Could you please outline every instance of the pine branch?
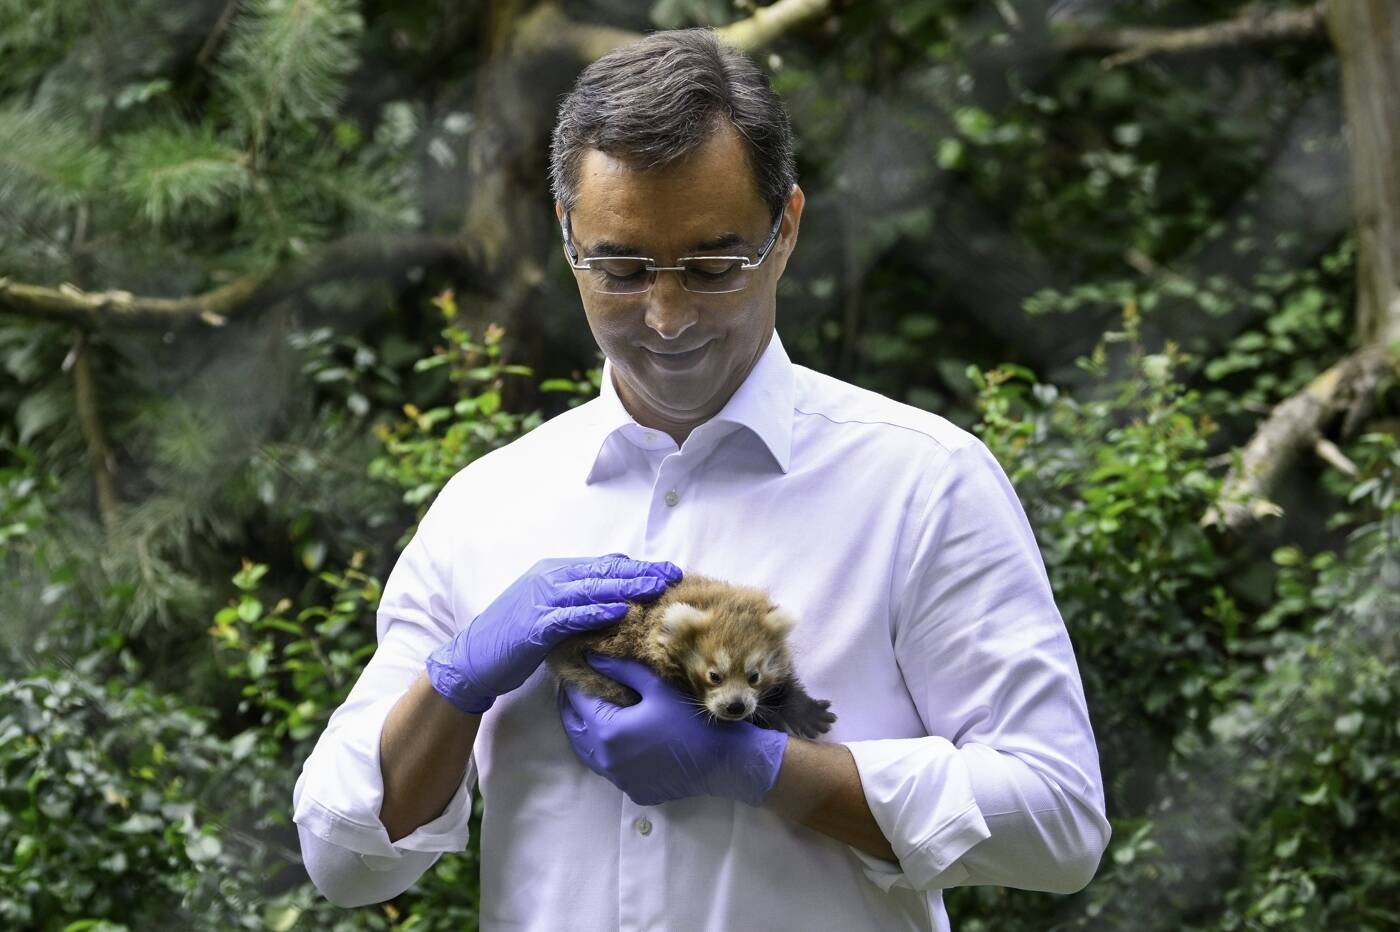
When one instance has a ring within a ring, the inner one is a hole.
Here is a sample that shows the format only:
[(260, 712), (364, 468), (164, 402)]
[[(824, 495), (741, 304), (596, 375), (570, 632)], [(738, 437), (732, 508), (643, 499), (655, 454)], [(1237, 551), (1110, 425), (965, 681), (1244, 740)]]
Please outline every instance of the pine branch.
[(198, 212), (217, 216), (231, 209), (252, 180), (248, 155), (218, 141), (207, 126), (191, 126), (173, 123), (130, 134), (116, 141), (118, 160), (114, 168), (122, 190), (152, 224), (158, 227)]
[(346, 77), (358, 62), (358, 46), (364, 23), (350, 0), (253, 0), (232, 25), (230, 41), (219, 70), (221, 82), (236, 102), (235, 112), (253, 150), (257, 152), (271, 129), (282, 121), (302, 121), (330, 115), (341, 94)]
[(1267, 7), (1251, 7), (1232, 19), (1189, 28), (1130, 27), (1111, 27), (1076, 31), (1072, 26), (1058, 35), (1052, 44), (1060, 52), (1100, 50), (1121, 50), (1103, 61), (1104, 67), (1114, 67), (1161, 54), (1178, 54), (1258, 43), (1325, 37), (1325, 0), (1321, 0), (1311, 7), (1299, 9), (1271, 10)]
[(103, 331), (176, 330), (200, 325), (221, 326), (231, 318), (249, 315), (315, 285), (334, 280), (388, 277), (415, 266), (444, 261), (468, 264), (467, 244), (458, 238), (426, 235), (350, 236), (325, 246), (308, 259), (271, 272), (250, 274), (202, 294), (178, 298), (141, 297), (121, 290), (87, 292), (66, 283), (56, 288), (24, 284), (0, 276), (0, 313), (41, 320), (67, 322), (88, 330)]
[(38, 214), (74, 206), (95, 188), (104, 164), (103, 154), (89, 141), (89, 134), (74, 121), (35, 109), (9, 108), (0, 113), (0, 184), (0, 204), (19, 216)]

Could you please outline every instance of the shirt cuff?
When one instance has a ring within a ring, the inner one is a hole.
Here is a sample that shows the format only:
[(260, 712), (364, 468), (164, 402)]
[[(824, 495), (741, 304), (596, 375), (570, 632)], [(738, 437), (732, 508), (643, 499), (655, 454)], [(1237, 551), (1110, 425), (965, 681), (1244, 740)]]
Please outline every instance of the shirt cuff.
[(380, 701), (380, 727), (358, 737), (328, 730), (306, 762), (294, 790), (293, 821), (317, 837), (359, 855), (365, 866), (373, 870), (388, 870), (400, 862), (407, 852), (441, 852), (465, 850), (472, 811), (472, 787), (477, 779), (474, 756), (469, 758), (464, 778), (441, 815), (394, 842), (379, 817), (384, 791), (378, 750), (383, 721), (399, 697), (389, 696)]
[(867, 877), (885, 892), (898, 885), (924, 891), (953, 886), (968, 878), (969, 871), (957, 860), (991, 834), (973, 793), (970, 775), (956, 748), (946, 738), (934, 737), (847, 742), (847, 746), (855, 760), (867, 805), (898, 859), (898, 866), (855, 850)]

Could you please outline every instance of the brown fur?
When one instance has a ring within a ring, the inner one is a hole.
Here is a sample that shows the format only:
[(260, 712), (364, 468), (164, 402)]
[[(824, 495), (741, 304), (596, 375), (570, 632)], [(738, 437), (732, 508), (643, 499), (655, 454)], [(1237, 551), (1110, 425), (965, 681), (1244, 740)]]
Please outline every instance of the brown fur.
[[(688, 575), (652, 603), (633, 603), (623, 620), (600, 631), (573, 636), (549, 652), (548, 663), (560, 678), (591, 694), (626, 707), (640, 700), (633, 690), (595, 671), (584, 659), (585, 650), (609, 656), (639, 660), (722, 718), (733, 717), (724, 711), (729, 702), (747, 702), (747, 712), (758, 723), (791, 730), (802, 735), (825, 732), (835, 717), (825, 711), (827, 703), (811, 700), (797, 683), (786, 639), (794, 621), (759, 588), (736, 585), (700, 575)], [(788, 698), (787, 718), (755, 705), (780, 696)]]

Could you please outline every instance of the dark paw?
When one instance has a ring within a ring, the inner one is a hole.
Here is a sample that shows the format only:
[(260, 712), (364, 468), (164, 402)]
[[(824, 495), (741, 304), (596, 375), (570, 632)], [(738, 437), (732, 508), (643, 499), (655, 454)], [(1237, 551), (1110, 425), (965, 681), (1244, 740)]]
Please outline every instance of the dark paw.
[(784, 719), (789, 732), (799, 737), (814, 738), (827, 732), (836, 719), (836, 715), (828, 711), (830, 704), (830, 700), (813, 700), (802, 709), (789, 712)]

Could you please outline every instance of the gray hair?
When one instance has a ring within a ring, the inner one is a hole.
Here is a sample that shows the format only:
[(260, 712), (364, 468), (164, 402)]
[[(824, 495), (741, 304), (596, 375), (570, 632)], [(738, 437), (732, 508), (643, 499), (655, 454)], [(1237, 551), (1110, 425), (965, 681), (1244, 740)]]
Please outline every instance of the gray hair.
[(551, 144), (550, 172), (553, 195), (568, 211), (575, 206), (580, 162), (587, 149), (596, 149), (643, 169), (662, 166), (683, 156), (705, 141), (727, 120), (745, 142), (755, 185), (775, 218), (796, 179), (792, 135), (788, 114), (765, 74), (745, 53), (721, 43), (711, 29), (694, 28), (653, 33), (638, 41), (608, 53), (587, 67), (560, 106)]

